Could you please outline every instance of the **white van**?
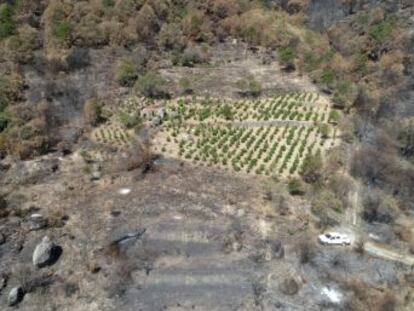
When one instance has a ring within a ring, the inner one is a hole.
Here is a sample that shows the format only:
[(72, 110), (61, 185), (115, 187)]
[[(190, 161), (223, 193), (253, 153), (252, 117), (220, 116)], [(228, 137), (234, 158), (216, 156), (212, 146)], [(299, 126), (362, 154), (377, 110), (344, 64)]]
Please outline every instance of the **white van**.
[(321, 244), (326, 245), (349, 245), (351, 244), (351, 240), (348, 235), (336, 232), (328, 232), (318, 236), (318, 239)]

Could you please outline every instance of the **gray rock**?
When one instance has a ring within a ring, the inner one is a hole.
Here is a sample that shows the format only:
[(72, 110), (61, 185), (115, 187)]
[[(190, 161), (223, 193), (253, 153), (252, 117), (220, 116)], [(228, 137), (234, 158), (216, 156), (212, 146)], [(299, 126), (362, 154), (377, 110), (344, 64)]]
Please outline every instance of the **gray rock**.
[(4, 274), (0, 275), (0, 293), (7, 285), (8, 278), (7, 274)]
[(46, 227), (48, 223), (48, 220), (40, 214), (35, 213), (37, 214), (32, 214), (29, 218), (27, 224), (28, 229), (31, 231), (39, 230), (42, 229)]
[(24, 296), (24, 292), (22, 287), (21, 286), (17, 286), (17, 287), (12, 288), (9, 294), (8, 298), (8, 302), (9, 306), (13, 306), (16, 305), (21, 302)]
[(118, 95), (121, 96), (125, 96), (129, 94), (129, 88), (127, 87), (120, 87), (118, 91)]
[(159, 126), (163, 123), (163, 119), (161, 117), (157, 116), (155, 117), (154, 117), (152, 121), (152, 125), (155, 127)]
[(101, 179), (102, 175), (102, 167), (100, 163), (93, 163), (92, 168), (91, 179), (93, 180), (97, 180)]
[(4, 244), (6, 242), (6, 238), (4, 234), (0, 232), (0, 245)]
[(34, 251), (32, 259), (34, 265), (40, 268), (45, 266), (49, 264), (53, 259), (53, 252), (56, 245), (52, 242), (48, 236), (45, 236), (42, 240), (40, 244), (37, 245)]

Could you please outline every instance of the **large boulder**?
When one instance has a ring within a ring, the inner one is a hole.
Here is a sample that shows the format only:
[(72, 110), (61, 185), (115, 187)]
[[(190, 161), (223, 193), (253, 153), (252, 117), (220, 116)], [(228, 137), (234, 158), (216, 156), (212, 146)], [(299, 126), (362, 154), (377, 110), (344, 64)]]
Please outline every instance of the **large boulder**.
[(60, 254), (60, 248), (47, 236), (45, 236), (42, 240), (36, 247), (34, 251), (32, 260), (34, 265), (40, 268), (52, 264), (59, 258)]
[(12, 288), (10, 292), (9, 291), (8, 302), (9, 306), (14, 306), (21, 302), (24, 296), (24, 292), (22, 287), (21, 286), (17, 286), (17, 287)]

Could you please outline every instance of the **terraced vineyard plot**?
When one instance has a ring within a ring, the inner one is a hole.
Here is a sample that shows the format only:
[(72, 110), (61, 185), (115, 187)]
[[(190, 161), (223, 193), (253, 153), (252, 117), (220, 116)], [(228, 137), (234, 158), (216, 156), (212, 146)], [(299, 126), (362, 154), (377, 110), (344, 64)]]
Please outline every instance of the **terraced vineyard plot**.
[(286, 126), (266, 126), (249, 128), (224, 125), (215, 127), (201, 124), (197, 126), (176, 126), (169, 128), (163, 136), (165, 140), (159, 142), (163, 146), (161, 151), (171, 154), (200, 165), (228, 168), (238, 172), (272, 175), (289, 175), (296, 174), (300, 171), (303, 160), (308, 153), (321, 152), (327, 142), (322, 137), (318, 126), (300, 126), (296, 127)]
[(145, 119), (150, 119), (158, 115), (160, 111), (164, 112), (168, 119), (177, 118), (184, 122), (191, 122), (195, 123), (202, 122), (261, 121), (277, 120), (284, 121), (302, 121), (325, 122), (329, 117), (329, 103), (321, 99), (318, 93), (306, 92), (308, 93), (289, 93), (265, 99), (249, 100), (234, 100), (225, 98), (189, 97), (178, 98), (170, 101), (155, 101), (143, 98), (131, 98), (123, 102), (117, 109), (117, 113), (122, 112), (132, 114), (139, 112), (141, 117)]
[(329, 115), (329, 104), (317, 102), (319, 95), (314, 93), (295, 93), (259, 100), (245, 100), (237, 101), (225, 99), (195, 98), (185, 98), (179, 99), (166, 105), (166, 113), (174, 117), (178, 117), (180, 121), (196, 123), (199, 122), (209, 122), (262, 121), (269, 121), (273, 120), (288, 121), (302, 121), (325, 122)]
[(198, 165), (221, 167), (239, 172), (268, 175), (280, 175), (284, 176), (295, 175), (301, 171), (306, 154), (322, 152), (337, 143), (337, 128), (328, 122), (332, 115), (329, 103), (325, 100), (319, 100), (319, 95), (312, 93), (297, 93), (283, 95), (268, 99), (235, 101), (220, 99), (199, 98), (187, 99), (179, 99), (166, 105), (166, 118), (163, 129), (159, 132), (154, 142), (155, 150), (183, 159)]

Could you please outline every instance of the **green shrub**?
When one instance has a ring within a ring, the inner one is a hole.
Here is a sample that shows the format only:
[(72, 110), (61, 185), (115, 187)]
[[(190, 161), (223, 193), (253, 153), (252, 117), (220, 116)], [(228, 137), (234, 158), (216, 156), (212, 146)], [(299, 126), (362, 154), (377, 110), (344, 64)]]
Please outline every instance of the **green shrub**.
[(248, 78), (242, 79), (237, 82), (237, 85), (240, 90), (246, 95), (255, 97), (261, 94), (262, 88), (259, 82), (255, 80), (253, 76), (249, 76)]
[(118, 83), (123, 86), (132, 86), (136, 79), (137, 79), (138, 75), (136, 67), (134, 63), (131, 59), (124, 57), (119, 60), (117, 66), (115, 74), (115, 78)]
[(187, 48), (184, 52), (179, 54), (180, 56), (178, 62), (183, 66), (189, 67), (193, 67), (198, 64), (201, 64), (205, 62), (205, 60), (200, 51), (196, 49), (191, 48)]
[(15, 33), (16, 29), (16, 23), (14, 19), (14, 15), (13, 8), (11, 5), (7, 4), (4, 4), (0, 5), (0, 40), (8, 37)]
[(353, 103), (358, 93), (358, 90), (354, 84), (347, 81), (344, 81), (338, 85), (332, 99), (334, 103), (334, 108), (341, 109), (343, 109), (347, 107)]
[(152, 72), (148, 72), (139, 78), (136, 84), (137, 89), (145, 96), (151, 98), (168, 98), (169, 95), (166, 89), (166, 82), (162, 76), (156, 73)]
[(296, 57), (296, 52), (294, 48), (289, 46), (288, 47), (284, 47), (279, 49), (278, 51), (278, 55), (281, 62), (287, 64), (292, 63)]
[(291, 195), (303, 195), (305, 192), (304, 186), (301, 180), (297, 178), (293, 178), (289, 181), (288, 186), (288, 190)]
[(33, 130), (30, 126), (26, 125), (27, 126), (23, 126), (20, 130), (20, 135), (19, 135), (22, 140), (28, 140), (33, 137)]
[(70, 39), (72, 30), (72, 26), (69, 20), (63, 20), (61, 21), (56, 21), (53, 26), (52, 29), (52, 33), (53, 35), (58, 41), (63, 42), (68, 42)]
[(181, 92), (184, 94), (189, 94), (193, 93), (193, 90), (191, 84), (191, 80), (188, 78), (184, 77), (180, 79), (179, 83), (180, 87), (182, 90)]
[(105, 7), (114, 7), (115, 5), (115, 0), (102, 0), (102, 5)]
[(313, 154), (309, 153), (305, 158), (303, 163), (302, 168), (301, 174), (304, 180), (309, 183), (318, 183), (321, 179), (322, 175), (322, 171), (323, 165), (322, 156), (320, 152), (315, 153), (317, 154)]
[(339, 122), (341, 117), (340, 113), (336, 110), (332, 110), (330, 113), (329, 118), (329, 122), (336, 124), (340, 123)]
[(310, 52), (305, 52), (304, 55), (304, 59), (305, 67), (307, 71), (312, 71), (316, 69), (320, 63), (320, 60), (318, 56), (312, 51)]
[(70, 40), (72, 36), (72, 25), (69, 16), (71, 12), (71, 6), (68, 4), (61, 1), (52, 1), (46, 8), (46, 10), (44, 11), (42, 19), (45, 26), (45, 44), (48, 46), (55, 47), (59, 46), (64, 47), (62, 46), (69, 47)]
[(220, 110), (220, 115), (221, 115), (227, 120), (233, 120), (233, 112), (231, 108), (228, 104), (225, 104)]
[(328, 125), (326, 124), (321, 124), (320, 126), (319, 124), (318, 130), (322, 138), (322, 139), (326, 139), (330, 136), (329, 135), (330, 130)]
[(383, 21), (378, 24), (371, 26), (369, 30), (369, 34), (371, 38), (372, 39), (373, 39), (375, 43), (380, 44), (391, 38), (391, 35), (395, 28), (396, 28), (398, 20), (398, 17), (394, 15), (391, 15), (386, 17)]
[(137, 127), (142, 124), (142, 119), (138, 116), (135, 114), (130, 114), (126, 112), (123, 112), (119, 115), (119, 119), (123, 126), (124, 126), (127, 128), (133, 128)]
[(0, 133), (4, 131), (8, 126), (10, 121), (8, 117), (3, 113), (0, 113)]
[(324, 69), (321, 76), (321, 83), (326, 84), (331, 84), (335, 79), (335, 72), (333, 70), (329, 69)]
[(8, 97), (9, 89), (9, 85), (7, 80), (4, 76), (0, 76), (0, 112), (3, 112), (9, 104), (10, 100), (9, 95)]
[(359, 53), (358, 53), (354, 56), (354, 60), (353, 71), (361, 75), (365, 75), (367, 73), (368, 67), (368, 56), (365, 54), (361, 52)]
[(334, 107), (340, 109), (344, 109), (346, 107), (347, 103), (346, 98), (342, 95), (337, 92), (336, 92), (332, 98), (334, 105)]

